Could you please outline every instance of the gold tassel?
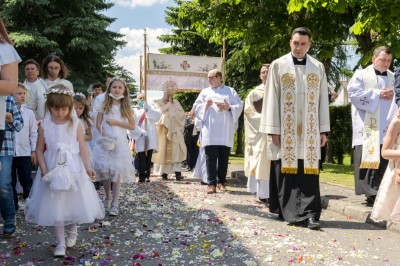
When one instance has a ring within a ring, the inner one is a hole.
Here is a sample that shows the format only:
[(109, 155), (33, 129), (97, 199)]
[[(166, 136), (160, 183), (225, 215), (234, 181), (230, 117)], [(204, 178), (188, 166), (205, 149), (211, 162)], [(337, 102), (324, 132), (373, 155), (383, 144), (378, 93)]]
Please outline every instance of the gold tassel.
[(380, 162), (368, 162), (365, 161), (361, 162), (361, 163), (359, 168), (362, 169), (379, 169), (379, 166)]
[(318, 175), (319, 173), (319, 169), (317, 168), (304, 168), (304, 172), (305, 174), (314, 175)]
[(297, 174), (297, 167), (282, 167), (281, 169), (281, 173), (292, 174)]

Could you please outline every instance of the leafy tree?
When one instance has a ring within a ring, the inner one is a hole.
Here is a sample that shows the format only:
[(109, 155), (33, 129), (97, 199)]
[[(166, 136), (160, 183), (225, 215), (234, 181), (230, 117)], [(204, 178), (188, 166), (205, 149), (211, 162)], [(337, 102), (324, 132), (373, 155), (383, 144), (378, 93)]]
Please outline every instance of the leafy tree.
[(50, 53), (55, 53), (60, 56), (70, 69), (71, 73), (70, 79), (77, 89), (85, 87), (84, 84), (92, 83), (96, 81), (105, 79), (105, 66), (112, 61), (117, 49), (125, 45), (125, 42), (120, 39), (122, 35), (106, 29), (115, 19), (106, 17), (102, 12), (114, 5), (103, 0), (89, 0), (85, 1), (71, 0), (49, 0), (19, 1), (7, 0), (0, 3), (0, 15), (5, 22), (22, 60), (33, 58), (39, 62)]
[[(255, 0), (240, 1), (236, 0), (195, 0), (189, 1), (175, 0), (177, 7), (169, 8), (166, 15), (166, 22), (176, 27), (171, 35), (160, 39), (169, 43), (173, 46), (164, 52), (201, 54), (202, 51), (210, 52), (209, 45), (222, 45), (224, 38), (227, 42), (225, 83), (235, 88), (243, 100), (251, 88), (259, 83), (258, 75), (260, 66), (281, 56), (289, 51), (290, 34), (295, 27), (302, 26), (308, 26), (313, 33), (314, 44), (310, 53), (323, 62), (327, 70), (329, 81), (334, 84), (339, 83), (341, 70), (346, 62), (345, 46), (340, 45), (343, 39), (348, 36), (347, 19), (345, 15), (331, 19), (332, 12), (321, 7), (320, 12), (311, 14), (305, 11), (289, 14), (287, 10), (287, 1)], [(239, 120), (238, 139), (242, 139), (243, 120)], [(238, 153), (242, 152), (241, 146), (238, 145)]]
[[(400, 9), (400, 0), (355, 0), (337, 1), (315, 0), (289, 0), (288, 9), (290, 13), (294, 14), (305, 11), (307, 14), (314, 15), (322, 10), (328, 11), (335, 17), (345, 17), (347, 18), (343, 26), (347, 28), (357, 41), (358, 49), (362, 56), (359, 62), (363, 66), (370, 64), (373, 48), (380, 45), (386, 45), (390, 46), (396, 59), (400, 57), (400, 47), (398, 29), (399, 31), (399, 23), (398, 14), (392, 11)], [(349, 37), (343, 36), (343, 43)]]

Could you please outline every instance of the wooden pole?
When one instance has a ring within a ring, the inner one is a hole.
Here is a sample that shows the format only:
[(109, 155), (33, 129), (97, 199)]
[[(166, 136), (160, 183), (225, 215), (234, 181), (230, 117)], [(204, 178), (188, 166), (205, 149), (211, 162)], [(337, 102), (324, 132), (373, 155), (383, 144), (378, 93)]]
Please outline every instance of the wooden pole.
[(144, 29), (144, 76), (143, 81), (144, 95), (144, 99), (146, 103), (147, 101), (147, 78), (148, 64), (147, 59), (148, 61), (147, 50), (147, 36), (146, 29)]
[[(147, 75), (148, 67), (147, 63), (148, 59), (147, 54), (147, 36), (146, 29), (144, 29), (144, 76), (143, 81), (144, 95), (144, 99), (147, 105)], [(147, 156), (148, 143), (148, 139), (146, 137), (145, 139), (145, 155)], [(146, 132), (147, 130), (147, 116), (144, 121)], [(144, 114), (144, 115), (148, 116), (145, 114)]]
[(225, 36), (223, 39), (222, 55), (222, 65), (221, 70), (224, 77), (225, 75), (225, 59), (226, 53), (225, 40)]
[(140, 75), (139, 88), (139, 92), (142, 93), (143, 87), (143, 67), (142, 62), (143, 56), (141, 52), (140, 54)]

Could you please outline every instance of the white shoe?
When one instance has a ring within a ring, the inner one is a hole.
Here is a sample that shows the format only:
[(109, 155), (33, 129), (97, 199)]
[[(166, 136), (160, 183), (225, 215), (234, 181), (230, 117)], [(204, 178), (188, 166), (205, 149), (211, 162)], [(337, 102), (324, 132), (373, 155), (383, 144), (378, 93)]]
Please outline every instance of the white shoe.
[(109, 212), (109, 215), (112, 216), (118, 216), (119, 212), (118, 207), (114, 206), (112, 206)]
[(25, 206), (25, 200), (23, 201), (19, 201), (18, 204), (19, 209), (23, 210)]
[(105, 212), (109, 212), (111, 208), (112, 199), (107, 199), (107, 197), (104, 201), (103, 199), (103, 203), (105, 210)]
[(54, 253), (54, 257), (64, 257), (66, 253), (66, 247), (64, 246), (58, 245), (55, 250)]
[(66, 247), (70, 248), (74, 246), (75, 246), (77, 239), (77, 235), (79, 235), (75, 232), (68, 232), (67, 238), (66, 241)]

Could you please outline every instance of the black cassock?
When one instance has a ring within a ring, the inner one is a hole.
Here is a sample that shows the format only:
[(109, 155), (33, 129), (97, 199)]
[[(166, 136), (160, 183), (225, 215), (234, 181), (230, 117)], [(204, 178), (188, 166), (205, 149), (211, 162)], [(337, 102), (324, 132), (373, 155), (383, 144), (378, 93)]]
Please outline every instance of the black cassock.
[(269, 204), (270, 212), (277, 213), (281, 215), (286, 222), (295, 223), (305, 221), (309, 218), (314, 218), (318, 221), (320, 217), (322, 208), (321, 203), (319, 180), (319, 175), (314, 175), (304, 174), (304, 160), (298, 160), (298, 174), (291, 174), (281, 173), (281, 160), (271, 161), (270, 186), (270, 195)]

